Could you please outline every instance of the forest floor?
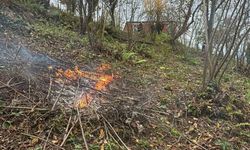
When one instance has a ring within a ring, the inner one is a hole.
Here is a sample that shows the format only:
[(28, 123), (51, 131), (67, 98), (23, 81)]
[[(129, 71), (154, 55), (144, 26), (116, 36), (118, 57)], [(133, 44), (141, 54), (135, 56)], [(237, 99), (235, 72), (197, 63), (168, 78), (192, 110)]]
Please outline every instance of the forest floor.
[[(172, 46), (165, 40), (168, 36), (164, 35), (157, 36), (155, 44), (134, 43), (133, 48), (128, 50), (126, 42), (115, 39), (107, 34), (103, 41), (104, 51), (92, 51), (88, 45), (87, 37), (78, 35), (78, 33), (66, 27), (50, 22), (46, 19), (27, 12), (18, 13), (8, 8), (0, 8), (0, 38), (6, 38), (10, 41), (17, 41), (32, 51), (45, 54), (66, 64), (91, 67), (97, 64), (108, 64), (112, 67), (109, 71), (117, 76), (104, 94), (105, 104), (94, 113), (82, 115), (82, 126), (71, 121), (77, 112), (60, 108), (51, 111), (53, 102), (42, 100), (35, 93), (30, 95), (37, 99), (36, 103), (26, 103), (24, 95), (27, 94), (14, 85), (3, 87), (12, 77), (0, 72), (0, 149), (85, 149), (81, 128), (83, 130), (90, 150), (114, 149), (151, 150), (180, 149), (224, 149), (243, 149), (248, 150), (250, 146), (250, 79), (237, 73), (232, 68), (223, 76), (221, 90), (217, 89), (211, 85), (205, 92), (201, 92), (203, 64), (202, 54), (198, 51), (179, 45)], [(68, 135), (64, 143), (65, 135)], [(0, 66), (0, 71), (4, 70)]]

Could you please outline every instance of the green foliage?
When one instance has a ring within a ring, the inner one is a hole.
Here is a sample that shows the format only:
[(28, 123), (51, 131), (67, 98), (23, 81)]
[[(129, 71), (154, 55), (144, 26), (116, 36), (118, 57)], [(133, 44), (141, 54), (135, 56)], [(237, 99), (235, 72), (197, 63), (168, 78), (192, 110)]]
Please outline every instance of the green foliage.
[(24, 113), (21, 111), (17, 111), (19, 112), (12, 112), (11, 115), (18, 117), (22, 115)]
[(10, 121), (4, 121), (2, 124), (2, 128), (5, 129), (7, 129), (11, 127), (12, 126), (12, 122)]
[(190, 65), (194, 65), (194, 66), (199, 64), (200, 63), (196, 60), (198, 59), (196, 59), (192, 56), (188, 54), (185, 54), (187, 55), (178, 56), (181, 61), (188, 62), (186, 63)]
[(150, 143), (145, 139), (140, 139), (137, 141), (139, 146), (141, 147), (139, 148), (145, 149), (149, 149), (150, 147)]
[(79, 34), (71, 30), (66, 27), (62, 26), (56, 26), (51, 24), (45, 23), (36, 23), (38, 24), (34, 24), (33, 27), (36, 32), (39, 36), (44, 37), (48, 39), (59, 39), (65, 41), (69, 42), (68, 43), (67, 47), (69, 48), (74, 45), (75, 42), (81, 42), (82, 44), (86, 44), (88, 40), (87, 39), (86, 37), (80, 37)]
[(105, 150), (110, 150), (119, 149), (119, 147), (113, 140), (109, 140), (105, 146)]
[(155, 39), (155, 43), (157, 44), (161, 44), (169, 42), (171, 38), (171, 36), (165, 33), (160, 33), (162, 34), (157, 34)]
[(61, 26), (57, 27), (57, 26), (50, 25), (47, 23), (45, 24), (41, 23), (37, 23), (39, 24), (35, 24), (33, 25), (34, 29), (40, 34), (38, 35), (48, 38), (54, 37), (59, 38), (63, 38), (70, 37), (74, 38), (78, 35), (77, 34), (69, 30), (67, 30), (67, 28)]
[(170, 132), (172, 136), (177, 137), (181, 136), (181, 133), (175, 128), (171, 128)]
[(232, 149), (232, 145), (227, 141), (225, 140), (219, 140), (215, 143), (220, 146), (222, 150), (228, 150)]
[(54, 23), (60, 26), (64, 26), (68, 28), (69, 29), (74, 30), (79, 28), (80, 22), (79, 24), (79, 19), (78, 17), (73, 15), (70, 13), (64, 12), (59, 9), (54, 7), (50, 7), (50, 8), (47, 14), (49, 21)]
[(240, 135), (245, 137), (250, 138), (250, 132), (248, 131), (242, 131), (241, 130)]
[(248, 127), (246, 126), (250, 127), (250, 123), (248, 122), (244, 123), (240, 123), (235, 126), (238, 127)]
[(145, 59), (141, 59), (137, 61), (136, 64), (142, 64), (147, 62), (147, 60)]
[(51, 7), (48, 12), (48, 16), (50, 16), (52, 18), (58, 18), (59, 19), (61, 12), (62, 14), (61, 10), (57, 9), (59, 8)]
[(232, 113), (233, 112), (233, 108), (232, 105), (228, 104), (226, 107), (226, 111), (229, 113)]
[(137, 55), (139, 55), (146, 58), (152, 58), (154, 56), (155, 50), (152, 46), (145, 44), (138, 44), (134, 46), (133, 50), (137, 53), (139, 54)]
[(34, 150), (42, 150), (43, 148), (43, 147), (39, 145), (37, 146), (36, 146)]
[(70, 135), (67, 141), (68, 143), (72, 144), (75, 150), (79, 150), (83, 149), (82, 143), (84, 143), (80, 141), (80, 138), (79, 138), (73, 134), (70, 134)]
[(196, 117), (201, 115), (201, 110), (199, 109), (200, 108), (191, 104), (189, 104), (188, 107), (188, 114), (193, 115), (191, 116), (196, 116)]
[(249, 104), (250, 102), (250, 89), (248, 89), (246, 95), (246, 100)]
[[(165, 95), (164, 97), (162, 97), (160, 98), (160, 102), (161, 108), (166, 106), (168, 104), (169, 100)], [(166, 86), (165, 85), (164, 89), (168, 89), (170, 87)]]
[(106, 36), (103, 41), (103, 43), (107, 49), (109, 49), (114, 57), (118, 57), (125, 62), (131, 63), (134, 64), (141, 64), (146, 62), (145, 56), (141, 56), (140, 53), (141, 49), (138, 48), (142, 48), (139, 44), (134, 47), (134, 49), (130, 50), (127, 49), (127, 43), (122, 43), (118, 41), (117, 41), (111, 37), (107, 36)]
[[(114, 150), (119, 149), (119, 146), (111, 140), (108, 140), (106, 144), (105, 145), (104, 149), (107, 150)], [(90, 150), (100, 150), (100, 145), (98, 144), (90, 144), (89, 147)]]
[(127, 61), (128, 60), (133, 58), (134, 56), (135, 58), (136, 53), (132, 52), (123, 52), (122, 55), (123, 60)]
[(43, 5), (42, 5), (37, 2), (37, 0), (18, 0), (17, 2), (21, 4), (19, 5), (21, 5), (33, 12), (43, 13), (47, 11), (46, 10)]
[(247, 79), (246, 82), (246, 89), (247, 87), (246, 94), (246, 100), (250, 105), (250, 79)]
[(223, 77), (224, 82), (229, 82), (230, 80), (230, 76), (227, 74), (226, 73)]

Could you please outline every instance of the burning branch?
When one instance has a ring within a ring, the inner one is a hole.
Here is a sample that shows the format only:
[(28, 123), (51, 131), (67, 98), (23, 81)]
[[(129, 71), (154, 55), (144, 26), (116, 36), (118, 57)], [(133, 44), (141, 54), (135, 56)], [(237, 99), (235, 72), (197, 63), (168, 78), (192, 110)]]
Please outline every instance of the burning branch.
[(78, 108), (84, 108), (88, 106), (91, 102), (92, 101), (94, 96), (96, 93), (96, 91), (104, 91), (108, 85), (112, 82), (114, 78), (113, 75), (109, 75), (102, 73), (104, 72), (109, 69), (110, 69), (110, 65), (106, 64), (102, 64), (96, 69), (97, 73), (95, 72), (89, 72), (80, 70), (77, 66), (73, 69), (66, 69), (65, 71), (61, 69), (58, 69), (56, 73), (56, 75), (59, 79), (61, 82), (63, 77), (65, 78), (69, 81), (76, 81), (82, 78), (86, 78), (91, 80), (96, 81), (93, 90), (89, 91), (86, 95), (85, 93), (79, 100), (78, 99), (75, 105)]

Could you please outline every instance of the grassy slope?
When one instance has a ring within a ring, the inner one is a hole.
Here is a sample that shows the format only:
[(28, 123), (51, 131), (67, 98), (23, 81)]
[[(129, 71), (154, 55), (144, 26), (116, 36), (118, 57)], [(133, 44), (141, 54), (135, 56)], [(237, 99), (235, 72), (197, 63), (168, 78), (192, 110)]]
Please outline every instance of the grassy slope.
[[(129, 97), (137, 99), (140, 101), (138, 105), (144, 105), (143, 109), (150, 111), (143, 112), (152, 116), (154, 121), (150, 122), (149, 133), (130, 135), (132, 139), (128, 141), (134, 149), (165, 149), (169, 148), (176, 149), (188, 148), (190, 149), (203, 147), (211, 149), (222, 148), (241, 148), (249, 146), (248, 144), (249, 132), (247, 131), (249, 124), (242, 125), (237, 119), (237, 114), (244, 116), (245, 114), (241, 114), (241, 109), (235, 106), (234, 102), (244, 104), (249, 87), (249, 79), (236, 73), (232, 70), (227, 73), (223, 79), (222, 92), (228, 94), (231, 102), (226, 103), (224, 107), (231, 118), (232, 119), (210, 118), (208, 114), (200, 114), (196, 116), (189, 115), (185, 118), (185, 111), (190, 111), (189, 107), (177, 106), (179, 102), (182, 105), (195, 105), (196, 103), (186, 95), (190, 95), (198, 92), (201, 85), (203, 64), (199, 52), (194, 52), (191, 54), (185, 55), (172, 52), (170, 45), (161, 41), (161, 38), (158, 39), (160, 44), (154, 45), (149, 45), (137, 44), (133, 50), (127, 50), (127, 43), (120, 42), (107, 36), (104, 45), (111, 51), (107, 54), (103, 53), (97, 53), (87, 50), (87, 47), (81, 50), (76, 50), (78, 54), (71, 53), (65, 57), (74, 58), (78, 64), (84, 63), (99, 62), (110, 63), (113, 67), (113, 71), (118, 73), (121, 79), (117, 81), (125, 84), (124, 90), (119, 83), (113, 84), (122, 91), (126, 91), (124, 94), (116, 90), (112, 91), (118, 97)], [(214, 103), (204, 104), (201, 101), (200, 105), (209, 105), (212, 109), (217, 109)], [(39, 35), (46, 32), (42, 30), (37, 30)], [(118, 55), (123, 59), (118, 61), (115, 57)], [(143, 56), (142, 52), (150, 56), (149, 58)], [(68, 47), (66, 51), (72, 52), (72, 49)], [(51, 33), (50, 36), (57, 36), (57, 34)], [(195, 107), (199, 110), (201, 106)], [(50, 28), (46, 26), (46, 31)], [(62, 38), (67, 39), (67, 36)], [(58, 52), (54, 51), (55, 55)], [(232, 88), (236, 90), (229, 90)], [(57, 32), (54, 28), (53, 31)]]
[[(229, 116), (225, 119), (217, 115), (213, 116), (211, 112), (202, 112), (202, 108), (214, 110), (221, 108), (214, 102), (209, 103), (209, 100), (197, 100), (191, 95), (199, 90), (201, 84), (202, 72), (202, 62), (199, 52), (186, 55), (174, 53), (169, 44), (163, 42), (162, 37), (157, 40), (158, 45), (150, 45), (136, 44), (134, 50), (127, 50), (127, 43), (116, 40), (106, 36), (104, 44), (109, 51), (105, 53), (97, 53), (92, 51), (86, 46), (87, 42), (86, 37), (81, 37), (76, 33), (66, 28), (51, 24), (36, 22), (31, 23), (33, 36), (26, 36), (23, 40), (33, 49), (50, 55), (56, 58), (66, 60), (71, 63), (78, 64), (109, 63), (113, 65), (113, 71), (119, 74), (119, 79), (113, 83), (110, 91), (113, 95), (114, 99), (124, 99), (125, 105), (131, 107), (132, 111), (136, 111), (144, 116), (145, 121), (135, 118), (135, 120), (146, 129), (138, 133), (138, 126), (129, 125), (125, 124), (127, 118), (121, 118), (119, 123), (113, 122), (113, 126), (125, 142), (133, 149), (219, 149), (233, 149), (231, 148), (241, 149), (249, 147), (249, 124), (246, 119), (249, 112), (247, 101), (250, 84), (249, 79), (238, 74), (230, 70), (223, 79), (222, 90), (224, 95), (231, 97), (223, 105), (223, 113)], [(54, 136), (60, 137), (67, 122), (68, 115), (58, 115), (49, 118), (43, 126), (34, 128), (34, 132), (40, 128), (45, 131), (50, 125), (55, 123)], [(70, 149), (81, 147), (81, 136), (78, 128), (70, 135), (70, 139), (65, 145)], [(93, 127), (86, 127), (87, 138), (96, 140), (90, 140), (91, 149), (98, 149), (98, 133), (94, 134), (91, 132), (99, 125), (98, 123)], [(18, 131), (23, 129), (19, 124), (15, 124), (15, 118), (10, 117), (9, 120)], [(113, 140), (108, 140), (107, 148), (119, 149)], [(34, 141), (30, 140), (32, 147), (40, 147), (42, 142)], [(218, 99), (223, 102), (225, 96)], [(37, 115), (29, 113), (30, 117)], [(198, 96), (204, 94), (198, 92)], [(22, 138), (17, 141), (23, 142)]]

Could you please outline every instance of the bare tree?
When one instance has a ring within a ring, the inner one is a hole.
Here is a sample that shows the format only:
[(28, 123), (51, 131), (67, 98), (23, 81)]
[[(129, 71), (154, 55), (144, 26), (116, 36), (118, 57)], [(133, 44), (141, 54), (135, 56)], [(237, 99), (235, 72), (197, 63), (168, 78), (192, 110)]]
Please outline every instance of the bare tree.
[(79, 0), (60, 0), (60, 3), (65, 4), (67, 8), (66, 7), (67, 11), (68, 12), (69, 12), (73, 14), (75, 14), (76, 10), (77, 2)]
[(109, 12), (111, 19), (111, 26), (114, 27), (116, 26), (115, 17), (115, 10), (117, 6), (118, 2), (118, 0), (104, 0), (105, 3), (109, 10)]
[(80, 34), (83, 34), (81, 35), (85, 34), (86, 30), (86, 24), (84, 24), (84, 18), (86, 18), (86, 15), (84, 14), (87, 14), (82, 12), (85, 11), (86, 12), (85, 8), (83, 11), (83, 0), (79, 0), (79, 9), (80, 23)]
[(245, 50), (246, 52), (247, 68), (250, 66), (250, 42), (248, 42)]
[(172, 37), (172, 42), (175, 43), (175, 41), (181, 37), (190, 27), (194, 22), (195, 21), (194, 18), (196, 14), (199, 10), (202, 4), (200, 3), (198, 3), (193, 0), (188, 1), (182, 0), (170, 0), (168, 6), (166, 17), (169, 22), (171, 27), (170, 28), (171, 30), (169, 31)]
[[(233, 0), (223, 1), (224, 0), (219, 1), (215, 0), (203, 0), (204, 18), (205, 35), (206, 39), (205, 52), (206, 58), (205, 62), (203, 80), (203, 85), (204, 89), (209, 83), (214, 83), (219, 86), (221, 79), (229, 65), (231, 60), (237, 55), (240, 46), (250, 31), (250, 25), (245, 23), (247, 19), (246, 11), (250, 11), (246, 9), (247, 0), (239, 0), (235, 4)], [(221, 35), (216, 33), (221, 32)]]
[(79, 0), (79, 7), (80, 23), (80, 32), (81, 34), (85, 34), (88, 29), (88, 27), (89, 23), (93, 21), (93, 15), (96, 10), (97, 5), (98, 7), (99, 0)]
[(154, 25), (156, 26), (153, 26), (154, 24), (151, 25), (154, 27), (153, 31), (157, 31), (158, 34), (160, 34), (162, 29), (162, 26), (161, 21), (163, 21), (164, 13), (166, 12), (167, 4), (165, 0), (145, 0), (144, 2), (145, 12), (144, 12), (146, 15), (148, 20), (156, 24)]

